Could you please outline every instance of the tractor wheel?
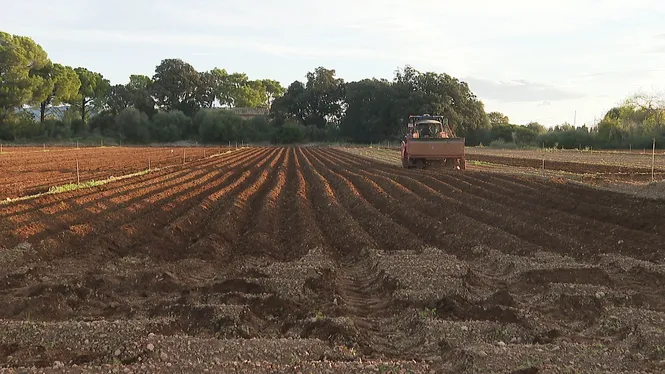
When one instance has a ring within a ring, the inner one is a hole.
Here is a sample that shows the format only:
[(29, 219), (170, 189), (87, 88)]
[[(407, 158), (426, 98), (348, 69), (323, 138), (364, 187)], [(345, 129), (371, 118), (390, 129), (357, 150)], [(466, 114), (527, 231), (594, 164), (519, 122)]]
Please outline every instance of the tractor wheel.
[(402, 158), (401, 156), (402, 166), (403, 168), (407, 169), (412, 167), (412, 165), (408, 156), (408, 155), (405, 150), (402, 150)]
[(402, 162), (402, 167), (406, 169), (408, 169), (410, 167), (409, 163), (408, 158), (404, 157), (401, 158)]
[(460, 170), (465, 170), (466, 168), (466, 162), (465, 158), (461, 158), (459, 164)]

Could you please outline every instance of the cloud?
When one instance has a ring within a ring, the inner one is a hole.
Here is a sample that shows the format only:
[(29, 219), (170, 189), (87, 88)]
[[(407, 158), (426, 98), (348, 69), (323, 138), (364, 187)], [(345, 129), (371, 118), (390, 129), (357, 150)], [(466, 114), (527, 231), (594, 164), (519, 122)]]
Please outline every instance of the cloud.
[[(225, 36), (200, 33), (153, 33), (147, 32), (135, 33), (116, 30), (76, 29), (43, 30), (38, 29), (33, 29), (30, 35), (38, 35), (40, 40), (45, 39), (75, 42), (82, 42), (130, 44), (162, 45), (169, 46), (189, 46), (213, 48), (217, 50), (221, 48), (227, 48), (263, 52), (275, 55), (286, 56), (293, 56), (307, 58), (334, 57), (373, 58), (381, 55), (379, 52), (362, 48), (328, 47), (320, 47), (314, 46), (303, 48), (296, 45), (291, 45), (272, 42), (254, 38), (238, 36)], [(208, 54), (213, 55), (220, 52), (197, 52), (198, 55)]]
[[(585, 74), (579, 76), (583, 79), (606, 79), (610, 78), (637, 79), (648, 77), (653, 73), (661, 72), (665, 72), (665, 69), (631, 69), (629, 70), (625, 70), (609, 71), (593, 73)], [(665, 52), (665, 45), (663, 48)]]
[(480, 78), (468, 77), (463, 79), (469, 84), (470, 89), (480, 97), (501, 102), (546, 102), (569, 100), (584, 97), (584, 95), (580, 93), (568, 91), (552, 85), (524, 80), (496, 81)]
[(648, 54), (665, 54), (665, 44), (663, 45), (657, 46), (649, 49), (644, 53)]

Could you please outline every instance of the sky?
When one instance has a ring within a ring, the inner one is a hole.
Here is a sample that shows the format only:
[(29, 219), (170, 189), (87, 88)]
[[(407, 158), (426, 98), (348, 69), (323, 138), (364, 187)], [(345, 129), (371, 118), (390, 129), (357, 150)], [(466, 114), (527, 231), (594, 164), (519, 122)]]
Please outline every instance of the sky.
[(127, 82), (131, 74), (153, 75), (155, 67), (164, 58), (182, 58), (201, 72), (218, 66), (232, 72), (244, 72), (252, 79), (274, 78), (286, 86), (295, 80), (304, 81), (306, 73), (320, 66), (336, 70), (337, 76), (349, 81), (372, 77), (392, 79), (395, 70), (408, 64), (420, 71), (446, 73), (468, 83), (470, 88), (484, 103), (486, 111), (501, 111), (516, 125), (536, 121), (550, 127), (565, 122), (590, 125), (610, 108), (636, 92), (665, 93), (665, 0), (559, 0), (555, 1), (495, 0), (438, 1), (434, 0), (337, 0), (333, 1), (293, 0), (272, 1), (176, 0), (68, 0), (61, 2), (0, 0), (0, 31), (31, 37), (45, 49), (53, 61), (74, 67), (81, 66), (101, 73), (114, 84)]

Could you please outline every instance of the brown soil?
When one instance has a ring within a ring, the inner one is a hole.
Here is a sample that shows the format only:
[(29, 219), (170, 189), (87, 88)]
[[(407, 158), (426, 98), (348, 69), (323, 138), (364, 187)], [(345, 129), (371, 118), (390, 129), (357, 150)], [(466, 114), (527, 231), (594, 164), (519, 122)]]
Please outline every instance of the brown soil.
[[(555, 161), (546, 159), (544, 163), (544, 169), (562, 171), (579, 174), (590, 174), (597, 179), (605, 179), (609, 178), (617, 180), (642, 181), (652, 181), (652, 172), (651, 168), (614, 165), (606, 165), (569, 161)], [(467, 160), (521, 167), (527, 167), (541, 169), (543, 168), (543, 160), (528, 158), (509, 157), (480, 154), (468, 154)], [(655, 169), (654, 177), (658, 180), (663, 180), (665, 177), (665, 171), (660, 168)]]
[(665, 201), (650, 201), (564, 182), (559, 183), (475, 171), (407, 170), (329, 148), (266, 148), (244, 149), (94, 188), (10, 203), (0, 209), (0, 372), (81, 372), (397, 372), (454, 373), (657, 372), (665, 369), (665, 296), (665, 248)]
[(18, 197), (46, 192), (50, 187), (73, 183), (77, 183), (77, 158), (79, 166), (79, 177), (81, 182), (106, 179), (140, 171), (147, 170), (150, 162), (150, 168), (158, 168), (183, 165), (183, 150), (185, 162), (189, 162), (227, 151), (227, 147), (172, 147), (168, 148), (148, 147), (73, 148), (49, 147), (45, 151), (41, 148), (5, 147), (0, 155), (0, 169), (3, 173), (0, 177), (0, 200), (13, 199)]

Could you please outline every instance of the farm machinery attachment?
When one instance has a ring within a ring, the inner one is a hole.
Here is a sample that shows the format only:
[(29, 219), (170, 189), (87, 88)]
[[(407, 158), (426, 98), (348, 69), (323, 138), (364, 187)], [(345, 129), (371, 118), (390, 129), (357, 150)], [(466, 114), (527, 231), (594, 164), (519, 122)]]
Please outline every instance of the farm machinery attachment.
[(441, 162), (444, 167), (457, 170), (465, 169), (466, 165), (465, 154), (465, 137), (456, 137), (453, 131), (449, 125), (447, 119), (442, 116), (432, 116), (426, 114), (422, 115), (409, 115), (408, 131), (405, 137), (402, 141), (401, 152), (402, 168), (423, 168), (432, 164)]

